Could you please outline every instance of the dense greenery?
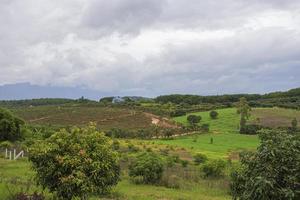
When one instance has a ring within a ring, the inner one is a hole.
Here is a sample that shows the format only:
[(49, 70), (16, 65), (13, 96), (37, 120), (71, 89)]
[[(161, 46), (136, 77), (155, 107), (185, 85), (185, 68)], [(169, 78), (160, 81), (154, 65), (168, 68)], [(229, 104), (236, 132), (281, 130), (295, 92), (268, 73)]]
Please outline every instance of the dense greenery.
[(143, 178), (143, 182), (153, 184), (159, 182), (162, 176), (163, 172), (163, 162), (159, 156), (154, 153), (150, 152), (145, 152), (147, 153), (143, 153), (139, 154), (136, 158), (136, 161), (130, 165), (129, 171), (129, 175), (132, 177), (137, 177), (141, 176)]
[(284, 199), (295, 200), (300, 198), (299, 184), (300, 182), (300, 137), (299, 133), (291, 134), (281, 131), (268, 130), (262, 132), (260, 136), (261, 144), (257, 150), (257, 152), (249, 152), (241, 155), (241, 167), (232, 173), (232, 186), (231, 184), (233, 199), (250, 200), (254, 199), (275, 200), (282, 200)]
[(25, 131), (24, 127), (24, 121), (19, 118), (15, 116), (9, 111), (5, 109), (0, 108), (0, 142), (3, 141), (7, 140), (10, 141), (15, 141), (21, 139), (22, 139), (24, 131)]
[(52, 192), (56, 193), (58, 197), (65, 199), (71, 199), (74, 197), (79, 197), (85, 200), (90, 193), (106, 193), (114, 185), (116, 185), (119, 179), (119, 173), (118, 156), (112, 149), (111, 140), (96, 130), (94, 125), (90, 125), (89, 127), (80, 129), (78, 128), (74, 128), (69, 132), (63, 129), (44, 141), (39, 141), (31, 148), (29, 160), (33, 163), (33, 168), (37, 173), (37, 177), (38, 183)]

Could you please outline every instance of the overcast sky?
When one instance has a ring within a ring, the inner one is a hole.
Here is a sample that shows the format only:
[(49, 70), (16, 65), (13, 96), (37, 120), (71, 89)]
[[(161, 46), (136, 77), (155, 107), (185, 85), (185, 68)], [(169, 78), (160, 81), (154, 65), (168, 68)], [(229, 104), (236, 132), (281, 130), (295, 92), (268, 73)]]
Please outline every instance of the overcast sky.
[(35, 85), (45, 86), (85, 88), (105, 93), (152, 96), (170, 93), (214, 94), (247, 92), (262, 93), (277, 90), (284, 90), (300, 86), (300, 1), (296, 0), (109, 0), (0, 0), (0, 85), (28, 82)]

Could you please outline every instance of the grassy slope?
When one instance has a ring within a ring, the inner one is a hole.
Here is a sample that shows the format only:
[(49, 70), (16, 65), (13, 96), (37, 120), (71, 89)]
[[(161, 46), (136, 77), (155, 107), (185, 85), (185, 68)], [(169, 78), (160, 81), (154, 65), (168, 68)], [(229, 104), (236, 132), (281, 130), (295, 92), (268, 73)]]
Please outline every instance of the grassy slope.
[[(259, 141), (257, 136), (242, 135), (238, 133), (239, 116), (234, 108), (230, 108), (224, 109), (217, 110), (219, 114), (218, 119), (212, 120), (209, 116), (209, 112), (198, 112), (192, 114), (199, 115), (202, 117), (200, 124), (206, 123), (210, 123), (210, 132), (207, 134), (199, 134), (196, 136), (186, 136), (174, 139), (175, 140), (159, 140), (158, 143), (163, 144), (177, 145), (182, 147), (191, 149), (192, 152), (196, 153), (198, 152), (203, 153), (212, 158), (226, 158), (230, 152), (242, 149), (255, 149), (257, 146)], [(173, 118), (173, 119), (184, 124), (187, 124), (186, 116)], [(210, 144), (210, 139), (213, 138), (213, 144)]]
[[(255, 149), (259, 143), (258, 136), (242, 135), (238, 133), (239, 116), (236, 112), (236, 108), (229, 108), (217, 110), (219, 114), (218, 119), (212, 120), (209, 116), (209, 112), (203, 112), (191, 113), (202, 117), (200, 124), (206, 123), (210, 124), (210, 132), (207, 134), (200, 134), (196, 136), (188, 136), (177, 138), (173, 140), (158, 140), (157, 143), (174, 145), (190, 149), (194, 153), (201, 152), (199, 153), (204, 153), (210, 157), (214, 158), (226, 158), (233, 151), (237, 151), (243, 149)], [(297, 118), (300, 122), (300, 111), (280, 108), (254, 108), (251, 113), (251, 117), (250, 121), (254, 122), (258, 117), (260, 120), (260, 124), (264, 126), (276, 127), (281, 126), (290, 126), (292, 118)], [(186, 116), (180, 116), (172, 119), (178, 122), (185, 124), (187, 124)], [(210, 139), (213, 138), (213, 144), (210, 144)], [(297, 126), (300, 126), (299, 122)]]
[[(231, 199), (227, 192), (227, 190), (221, 187), (214, 187), (219, 183), (208, 181), (204, 181), (187, 188), (183, 189), (171, 189), (163, 187), (154, 186), (146, 185), (136, 185), (132, 183), (125, 177), (113, 190), (113, 195), (115, 198), (124, 199), (149, 200), (166, 199), (183, 200), (193, 199), (222, 200)], [(30, 164), (26, 159), (14, 161), (10, 161), (0, 158), (0, 199), (6, 199), (9, 193), (7, 189), (7, 184), (3, 183), (5, 182), (18, 179), (19, 180), (25, 182), (33, 177), (33, 172), (30, 168)], [(20, 191), (21, 185), (17, 185), (8, 185), (11, 191)], [(41, 189), (34, 186), (32, 189), (32, 192), (36, 190), (41, 191)], [(94, 199), (100, 199), (102, 198), (96, 197), (91, 198)], [(46, 195), (50, 196), (49, 195), (46, 191)]]

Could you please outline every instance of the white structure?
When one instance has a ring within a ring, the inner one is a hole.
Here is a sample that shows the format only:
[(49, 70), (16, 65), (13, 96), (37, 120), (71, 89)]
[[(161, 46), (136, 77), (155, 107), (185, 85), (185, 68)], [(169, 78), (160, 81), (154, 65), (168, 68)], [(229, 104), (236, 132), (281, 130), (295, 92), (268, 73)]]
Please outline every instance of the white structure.
[(5, 158), (6, 158), (10, 160), (16, 160), (21, 157), (24, 157), (24, 152), (23, 150), (21, 151), (17, 154), (16, 153), (16, 149), (13, 150), (13, 154), (12, 156), (12, 151), (7, 149), (5, 151)]

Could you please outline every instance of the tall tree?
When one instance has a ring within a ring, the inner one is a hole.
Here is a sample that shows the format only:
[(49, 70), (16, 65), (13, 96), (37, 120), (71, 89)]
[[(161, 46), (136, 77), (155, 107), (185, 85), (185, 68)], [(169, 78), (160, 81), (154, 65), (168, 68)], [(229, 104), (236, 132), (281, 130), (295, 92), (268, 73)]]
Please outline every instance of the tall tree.
[(246, 123), (250, 116), (251, 107), (249, 106), (246, 98), (245, 97), (241, 97), (239, 102), (237, 106), (237, 113), (240, 114), (240, 133), (243, 133), (244, 129), (245, 129)]

